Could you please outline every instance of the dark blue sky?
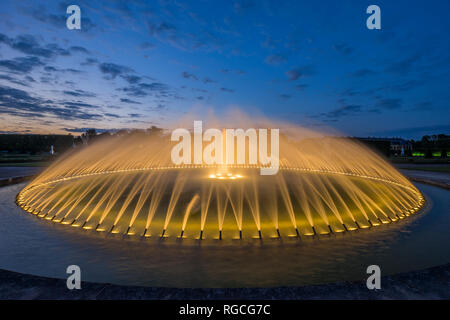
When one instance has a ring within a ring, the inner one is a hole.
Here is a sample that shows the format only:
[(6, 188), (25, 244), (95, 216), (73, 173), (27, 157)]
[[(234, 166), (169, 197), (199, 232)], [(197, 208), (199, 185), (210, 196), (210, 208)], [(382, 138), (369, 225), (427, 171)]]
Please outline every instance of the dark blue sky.
[[(211, 1), (72, 1), (4, 1), (0, 3), (0, 132), (76, 132), (75, 128), (144, 128), (154, 125), (162, 126), (196, 108), (212, 108), (218, 113), (236, 106), (249, 113), (258, 112), (270, 117), (286, 120), (312, 128), (331, 127), (349, 135), (399, 136), (416, 138), (424, 134), (449, 133), (450, 63), (449, 19), (450, 1), (442, 0), (414, 1), (330, 1), (271, 1), (267, 0)], [(67, 30), (65, 8), (70, 4), (80, 5), (82, 15), (82, 30)], [(381, 7), (382, 30), (367, 30), (365, 9), (372, 3)]]

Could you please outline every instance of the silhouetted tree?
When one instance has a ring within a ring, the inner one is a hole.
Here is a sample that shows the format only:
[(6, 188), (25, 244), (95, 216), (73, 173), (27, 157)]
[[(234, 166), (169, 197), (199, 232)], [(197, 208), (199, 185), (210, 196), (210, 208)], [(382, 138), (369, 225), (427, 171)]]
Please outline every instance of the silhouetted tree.
[(147, 129), (147, 133), (150, 135), (158, 136), (162, 135), (163, 129), (153, 125), (151, 127)]

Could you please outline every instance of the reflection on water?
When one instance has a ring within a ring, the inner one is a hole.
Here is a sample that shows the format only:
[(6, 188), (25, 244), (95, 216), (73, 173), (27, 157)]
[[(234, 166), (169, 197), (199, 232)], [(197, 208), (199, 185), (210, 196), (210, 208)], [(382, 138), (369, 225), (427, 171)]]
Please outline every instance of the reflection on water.
[(316, 239), (303, 237), (301, 241), (292, 238), (257, 240), (208, 240), (204, 241), (148, 238), (144, 239), (99, 233), (61, 226), (22, 212), (14, 203), (15, 196), (24, 185), (0, 188), (0, 268), (38, 275), (64, 278), (67, 265), (76, 264), (81, 267), (83, 280), (90, 281), (132, 285), (179, 287), (247, 287), (292, 286), (348, 280), (366, 279), (366, 266), (373, 264), (380, 265), (383, 275), (419, 269), (450, 262), (450, 219), (448, 191), (425, 185), (417, 185), (428, 197), (428, 202), (432, 207), (429, 211), (398, 223), (369, 230), (323, 237)]

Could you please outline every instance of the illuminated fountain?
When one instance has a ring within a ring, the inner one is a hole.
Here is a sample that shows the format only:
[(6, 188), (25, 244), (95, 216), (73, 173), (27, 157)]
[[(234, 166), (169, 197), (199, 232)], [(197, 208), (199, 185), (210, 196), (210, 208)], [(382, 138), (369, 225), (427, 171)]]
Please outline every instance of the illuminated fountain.
[[(260, 120), (256, 128), (280, 128), (279, 155), (279, 172), (274, 175), (260, 175), (261, 165), (250, 164), (248, 160), (250, 139), (246, 140), (247, 151), (244, 164), (209, 165), (205, 164), (175, 165), (171, 160), (171, 151), (175, 143), (170, 141), (170, 136), (150, 136), (141, 133), (118, 137), (105, 138), (79, 150), (69, 153), (41, 174), (17, 195), (17, 204), (25, 210), (41, 218), (65, 225), (82, 229), (147, 237), (206, 239), (225, 239), (299, 237), (338, 233), (371, 228), (401, 220), (419, 211), (424, 204), (424, 198), (418, 189), (382, 158), (362, 145), (349, 139), (327, 137), (322, 134), (297, 127)], [(246, 128), (257, 123), (245, 118), (239, 127)], [(210, 121), (217, 128), (232, 127), (216, 121)]]

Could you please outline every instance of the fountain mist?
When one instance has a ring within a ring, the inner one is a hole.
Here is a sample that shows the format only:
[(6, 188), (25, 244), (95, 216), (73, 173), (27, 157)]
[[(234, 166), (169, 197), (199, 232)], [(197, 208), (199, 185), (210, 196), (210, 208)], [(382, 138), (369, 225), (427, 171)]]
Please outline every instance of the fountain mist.
[[(280, 128), (280, 171), (274, 176), (260, 176), (261, 165), (249, 165), (248, 147), (245, 156), (245, 163), (236, 165), (208, 165), (204, 163), (192, 165), (174, 165), (170, 158), (173, 145), (168, 135), (150, 135), (139, 133), (100, 139), (91, 145), (68, 153), (41, 174), (18, 194), (17, 203), (27, 211), (54, 222), (100, 231), (149, 236), (176, 236), (196, 238), (242, 238), (243, 234), (252, 237), (292, 235), (295, 231), (296, 236), (334, 233), (366, 228), (393, 222), (417, 212), (424, 204), (424, 197), (407, 179), (381, 157), (361, 144), (349, 139), (323, 136), (323, 134), (287, 124), (275, 123), (262, 119), (254, 120), (240, 114), (238, 127)], [(216, 128), (232, 127), (225, 122), (212, 118), (209, 123)]]

